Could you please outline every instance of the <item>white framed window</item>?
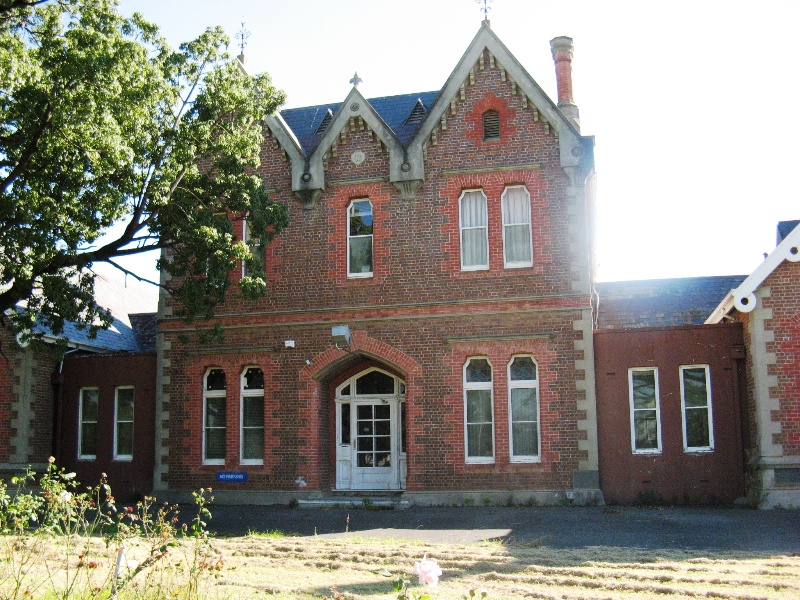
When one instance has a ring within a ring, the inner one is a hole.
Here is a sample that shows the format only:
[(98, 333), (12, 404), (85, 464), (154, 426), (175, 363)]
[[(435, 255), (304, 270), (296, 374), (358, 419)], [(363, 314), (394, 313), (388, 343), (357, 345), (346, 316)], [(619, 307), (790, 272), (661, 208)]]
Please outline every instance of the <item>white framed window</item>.
[(504, 256), (504, 267), (509, 268), (529, 267), (533, 265), (532, 255), (531, 210), (530, 194), (524, 186), (519, 185), (506, 187), (501, 197), (503, 230)]
[(461, 271), (489, 270), (488, 243), (488, 216), (487, 199), (483, 191), (479, 190), (464, 190), (459, 200), (460, 235), (461, 253)]
[(246, 277), (254, 274), (255, 271), (264, 271), (266, 262), (264, 245), (260, 242), (252, 238), (251, 229), (251, 223), (248, 215), (243, 219), (242, 230), (242, 240), (248, 247), (252, 255), (251, 259), (242, 262), (242, 276)]
[(98, 388), (90, 388), (81, 388), (79, 394), (79, 417), (78, 440), (78, 458), (82, 460), (95, 460), (97, 455), (98, 406), (99, 402), (99, 392)]
[(203, 451), (202, 458), (203, 464), (214, 465), (224, 465), (226, 453), (226, 378), (223, 369), (212, 368), (207, 370), (204, 379), (203, 410)]
[(348, 241), (347, 266), (349, 278), (373, 277), (373, 212), (372, 205), (368, 198), (352, 200), (348, 210)]
[(714, 445), (710, 375), (709, 365), (689, 365), (680, 367), (680, 380), (684, 450), (688, 452), (694, 452), (713, 451)]
[(264, 445), (264, 409), (265, 391), (263, 371), (257, 367), (247, 367), (241, 375), (240, 424), (241, 429), (240, 442), (240, 464), (263, 465)]
[(628, 369), (631, 435), (632, 453), (643, 454), (660, 453), (662, 449), (661, 436), (658, 368), (638, 367)]
[(510, 462), (538, 462), (540, 458), (539, 405), (539, 387), (537, 365), (531, 356), (514, 356), (508, 365), (508, 391), (510, 443)]
[(493, 386), (492, 367), (487, 358), (483, 357), (468, 358), (463, 368), (465, 436), (465, 458), (467, 463), (494, 463), (493, 397)]
[(132, 460), (133, 456), (134, 440), (134, 386), (118, 386), (115, 390), (114, 447), (114, 460), (123, 460), (127, 461)]

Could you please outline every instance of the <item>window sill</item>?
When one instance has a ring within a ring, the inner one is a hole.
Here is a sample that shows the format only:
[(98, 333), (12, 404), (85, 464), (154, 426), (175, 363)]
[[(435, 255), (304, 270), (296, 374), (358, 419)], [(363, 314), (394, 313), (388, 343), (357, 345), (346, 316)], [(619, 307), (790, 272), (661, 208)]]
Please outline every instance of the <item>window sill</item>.
[(216, 460), (204, 460), (202, 463), (203, 466), (225, 466), (225, 462), (223, 458), (223, 460), (218, 460), (214, 459)]
[(374, 272), (369, 272), (371, 273), (357, 274), (348, 274), (347, 277), (348, 280), (361, 279), (369, 279), (374, 277)]
[(538, 457), (513, 457), (509, 459), (510, 464), (541, 464), (541, 457), (537, 456)]
[(460, 272), (464, 273), (483, 272), (487, 272), (490, 270), (488, 264), (487, 266), (473, 267), (461, 267)]
[(131, 454), (131, 456), (126, 456), (122, 455), (124, 456), (117, 456), (112, 459), (115, 462), (132, 462), (133, 458)]
[(78, 456), (78, 460), (81, 461), (89, 462), (96, 461), (96, 456), (90, 456), (86, 455), (88, 456)]
[(632, 454), (637, 456), (658, 455), (662, 454), (662, 449), (642, 450), (632, 450)]
[(263, 459), (259, 460), (255, 459), (251, 459), (249, 460), (241, 460), (239, 464), (241, 465), (239, 466), (263, 466)]

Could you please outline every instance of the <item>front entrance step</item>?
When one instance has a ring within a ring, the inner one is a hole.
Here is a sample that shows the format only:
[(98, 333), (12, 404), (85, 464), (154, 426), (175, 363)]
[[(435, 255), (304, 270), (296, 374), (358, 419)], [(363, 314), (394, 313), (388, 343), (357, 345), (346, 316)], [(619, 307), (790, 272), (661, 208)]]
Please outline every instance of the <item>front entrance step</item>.
[(410, 501), (397, 498), (383, 497), (369, 497), (337, 496), (314, 499), (299, 499), (297, 505), (299, 509), (343, 509), (392, 510), (401, 510), (409, 508), (413, 505)]

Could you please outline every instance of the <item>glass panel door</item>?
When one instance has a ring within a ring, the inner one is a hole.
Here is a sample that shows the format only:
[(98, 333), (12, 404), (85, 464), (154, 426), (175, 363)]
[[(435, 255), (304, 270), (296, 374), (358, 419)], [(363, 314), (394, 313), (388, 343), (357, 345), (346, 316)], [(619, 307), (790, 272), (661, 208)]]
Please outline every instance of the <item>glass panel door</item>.
[(357, 407), (357, 441), (356, 445), (357, 461), (357, 466), (367, 468), (384, 468), (391, 467), (392, 450), (391, 439), (391, 406), (387, 403), (379, 404), (362, 404)]

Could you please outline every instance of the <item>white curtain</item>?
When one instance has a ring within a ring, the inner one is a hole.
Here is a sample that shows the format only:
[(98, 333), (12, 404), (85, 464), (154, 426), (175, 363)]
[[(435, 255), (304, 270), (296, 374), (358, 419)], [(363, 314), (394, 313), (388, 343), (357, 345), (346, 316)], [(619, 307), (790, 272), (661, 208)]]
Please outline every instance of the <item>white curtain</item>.
[(461, 198), (460, 206), (461, 218), (461, 250), (462, 268), (473, 268), (488, 267), (488, 229), (487, 202), (483, 191), (465, 191)]
[(527, 190), (523, 187), (516, 186), (507, 188), (504, 192), (502, 199), (502, 211), (504, 230), (504, 241), (505, 263), (517, 265), (532, 265), (530, 200)]

